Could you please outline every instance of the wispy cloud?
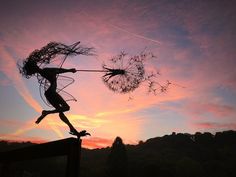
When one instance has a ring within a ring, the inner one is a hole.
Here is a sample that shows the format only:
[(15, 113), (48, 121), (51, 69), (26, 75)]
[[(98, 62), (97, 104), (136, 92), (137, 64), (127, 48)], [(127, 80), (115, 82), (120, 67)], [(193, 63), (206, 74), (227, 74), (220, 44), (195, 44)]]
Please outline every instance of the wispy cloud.
[(187, 105), (186, 106), (187, 110), (195, 115), (203, 115), (209, 113), (213, 114), (216, 117), (225, 117), (230, 116), (236, 113), (236, 108), (232, 107), (232, 106), (220, 104), (208, 102), (204, 103), (198, 102), (193, 102)]
[(204, 130), (207, 131), (207, 130), (210, 131), (215, 130), (213, 131), (228, 130), (235, 130), (236, 128), (236, 123), (227, 123), (211, 122), (198, 122), (200, 123), (195, 123), (195, 125), (196, 127)]
[(142, 35), (137, 34), (129, 31), (125, 29), (112, 24), (109, 24), (116, 29), (129, 34), (132, 36), (142, 39), (149, 41), (150, 41), (157, 44), (158, 45), (162, 44), (160, 41), (149, 38)]
[(29, 106), (31, 106), (35, 111), (40, 112), (41, 112), (41, 108), (42, 109), (38, 102), (34, 99), (25, 85), (18, 71), (16, 62), (9, 53), (5, 50), (4, 46), (0, 44), (0, 71), (4, 73), (7, 78), (12, 81), (13, 85)]

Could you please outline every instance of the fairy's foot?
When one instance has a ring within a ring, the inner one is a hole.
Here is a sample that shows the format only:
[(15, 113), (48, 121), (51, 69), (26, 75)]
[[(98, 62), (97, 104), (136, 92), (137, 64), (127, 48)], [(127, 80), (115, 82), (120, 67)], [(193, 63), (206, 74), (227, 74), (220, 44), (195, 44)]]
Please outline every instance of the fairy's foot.
[(43, 109), (41, 116), (37, 119), (35, 123), (38, 124), (43, 120), (41, 119), (43, 119), (47, 116), (48, 112), (44, 110)]
[(85, 130), (78, 132), (77, 130), (74, 130), (69, 132), (71, 135), (74, 135), (78, 137), (79, 138), (83, 136), (91, 136), (90, 133), (86, 132), (86, 130)]
[(79, 132), (80, 136), (90, 136), (92, 135), (85, 130)]
[(75, 129), (71, 129), (69, 132), (69, 134), (73, 135), (77, 135), (76, 136), (80, 133)]

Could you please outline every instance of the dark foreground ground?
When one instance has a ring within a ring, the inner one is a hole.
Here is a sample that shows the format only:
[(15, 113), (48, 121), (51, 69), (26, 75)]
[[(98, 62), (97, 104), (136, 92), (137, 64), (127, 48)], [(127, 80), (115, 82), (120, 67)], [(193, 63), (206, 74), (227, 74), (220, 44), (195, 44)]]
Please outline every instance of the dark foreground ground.
[[(124, 145), (121, 138), (116, 138), (112, 147), (90, 150), (86, 149), (82, 149), (81, 166), (81, 177), (114, 177), (118, 176), (135, 177), (236, 177), (236, 131), (226, 131), (222, 132), (219, 132), (214, 135), (207, 133), (183, 134), (179, 133), (150, 139), (137, 145)], [(9, 172), (9, 177), (61, 177), (65, 176), (66, 164), (66, 157), (58, 157), (27, 161), (23, 161), (11, 164), (11, 175)], [(0, 141), (0, 151), (6, 151), (31, 145), (34, 144), (29, 142), (17, 143), (11, 143), (4, 141)], [(3, 166), (1, 163), (0, 169), (2, 170)]]

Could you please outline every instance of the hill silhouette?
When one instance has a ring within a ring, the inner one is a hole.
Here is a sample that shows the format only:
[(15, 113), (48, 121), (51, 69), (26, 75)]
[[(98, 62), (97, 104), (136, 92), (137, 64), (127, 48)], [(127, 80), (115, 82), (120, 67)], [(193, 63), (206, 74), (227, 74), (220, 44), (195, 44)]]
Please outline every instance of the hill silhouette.
[[(236, 160), (236, 131), (230, 130), (231, 131), (218, 132), (214, 135), (208, 132), (202, 133), (198, 132), (192, 135), (185, 133), (174, 133), (161, 137), (151, 138), (144, 142), (140, 141), (140, 143), (136, 145), (122, 145), (123, 143), (119, 139), (119, 145), (116, 144), (117, 138), (114, 142), (112, 147), (91, 150), (87, 149), (82, 149), (81, 166), (81, 177), (103, 177), (114, 176), (118, 172), (113, 173), (115, 170), (122, 171), (118, 176), (142, 177), (153, 176), (162, 177), (236, 177), (236, 172), (235, 168)], [(66, 168), (66, 161), (65, 157), (58, 157), (49, 159), (37, 160), (34, 162), (18, 162), (15, 168), (19, 171), (22, 170), (35, 175), (32, 176), (64, 176), (63, 168)], [(4, 141), (0, 141), (0, 151), (4, 151), (31, 145), (34, 144), (29, 142), (19, 143), (11, 143)]]

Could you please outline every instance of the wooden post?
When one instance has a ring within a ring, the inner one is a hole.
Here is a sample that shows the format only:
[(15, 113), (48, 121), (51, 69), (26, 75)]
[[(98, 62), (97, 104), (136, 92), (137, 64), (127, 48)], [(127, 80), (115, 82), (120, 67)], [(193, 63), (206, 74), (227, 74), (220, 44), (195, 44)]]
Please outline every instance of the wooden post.
[(1, 177), (8, 177), (12, 176), (11, 173), (11, 169), (10, 171), (11, 164), (7, 162), (3, 164), (2, 163), (0, 174)]
[[(66, 155), (67, 157), (67, 162), (66, 177), (79, 177), (80, 167), (81, 144), (82, 140), (81, 139), (73, 138), (66, 138), (68, 139), (64, 139), (56, 141), (40, 144), (30, 146), (5, 152), (0, 152), (0, 163), (2, 164), (2, 168), (7, 167), (4, 165), (11, 164), (11, 162), (13, 162), (29, 160), (47, 158), (57, 156), (61, 156)], [(6, 169), (2, 169), (0, 175), (1, 177), (5, 177), (3, 173), (6, 173)]]
[(71, 142), (69, 149), (69, 152), (67, 158), (67, 169), (66, 174), (67, 172), (66, 176), (69, 177), (79, 177), (80, 173), (80, 164), (81, 148), (81, 140), (76, 140), (78, 141)]

